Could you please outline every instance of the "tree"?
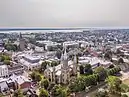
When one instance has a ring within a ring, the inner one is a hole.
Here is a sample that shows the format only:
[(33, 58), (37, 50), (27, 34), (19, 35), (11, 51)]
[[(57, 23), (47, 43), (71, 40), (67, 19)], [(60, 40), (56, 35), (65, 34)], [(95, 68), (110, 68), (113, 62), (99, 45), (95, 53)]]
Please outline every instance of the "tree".
[(43, 88), (47, 89), (49, 85), (49, 83), (48, 79), (43, 79), (41, 82), (41, 87), (45, 87)]
[(56, 61), (52, 61), (51, 63), (51, 67), (59, 65), (58, 64), (58, 62)]
[(6, 60), (11, 60), (11, 58), (9, 56), (5, 55), (3, 55), (5, 61)]
[(34, 72), (31, 73), (30, 76), (32, 79), (32, 80), (37, 82), (38, 80), (38, 82), (41, 81), (42, 78), (40, 74), (34, 71)]
[(40, 82), (42, 78), (40, 74), (36, 74), (35, 78), (37, 78), (35, 80), (39, 82)]
[(86, 64), (84, 68), (85, 74), (88, 75), (93, 74), (93, 72), (90, 64)]
[(100, 81), (102, 80), (102, 81), (106, 79), (107, 75), (107, 71), (101, 66), (100, 66), (96, 68), (94, 72), (99, 75)]
[(4, 64), (9, 65), (10, 65), (10, 60), (4, 60)]
[(123, 63), (124, 63), (123, 57), (122, 59), (121, 57), (118, 61), (118, 64)]
[(107, 82), (109, 87), (109, 91), (112, 93), (115, 93), (120, 94), (121, 93), (121, 89), (120, 84), (121, 86), (121, 81), (118, 77), (114, 76), (108, 76), (107, 80), (106, 78), (106, 82)]
[(108, 75), (113, 75), (120, 72), (122, 70), (118, 67), (113, 67), (115, 68), (112, 68), (107, 71)]
[(23, 97), (23, 94), (19, 88), (18, 90), (17, 90), (14, 92), (13, 97)]
[(30, 75), (31, 78), (34, 82), (35, 80), (36, 72), (32, 72)]
[(125, 93), (128, 92), (129, 92), (129, 86), (125, 84), (122, 83), (120, 86), (121, 87), (121, 91)]
[(12, 51), (17, 51), (18, 50), (18, 46), (15, 44), (7, 43), (9, 44), (5, 44), (5, 49), (7, 49), (9, 51), (14, 50)]
[(43, 63), (42, 61), (41, 68), (41, 72), (45, 72), (44, 71), (47, 67), (48, 64), (49, 66), (49, 62), (45, 61)]
[(48, 91), (46, 91), (43, 87), (40, 91), (39, 97), (49, 97)]
[(52, 90), (52, 96), (57, 97), (67, 97), (68, 95), (68, 89), (64, 88), (63, 87), (59, 85), (55, 85)]
[(84, 69), (83, 65), (81, 65), (79, 66), (80, 72), (80, 74), (84, 74)]
[(114, 68), (114, 65), (110, 65), (109, 68), (109, 69)]
[(59, 50), (56, 52), (56, 56), (59, 60), (61, 58), (61, 54), (62, 54), (61, 50)]

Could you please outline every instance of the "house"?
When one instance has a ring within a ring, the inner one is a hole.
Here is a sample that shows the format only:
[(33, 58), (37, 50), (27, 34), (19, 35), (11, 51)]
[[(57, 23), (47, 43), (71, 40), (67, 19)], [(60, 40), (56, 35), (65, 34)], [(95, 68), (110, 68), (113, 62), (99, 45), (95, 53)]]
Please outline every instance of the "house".
[(7, 92), (5, 91), (9, 90), (9, 88), (7, 84), (7, 79), (5, 78), (0, 78), (0, 92)]
[(18, 76), (14, 74), (8, 79), (10, 79), (14, 82), (16, 83), (15, 86), (17, 88), (23, 89), (27, 89), (31, 87), (31, 81), (29, 80), (27, 80), (29, 79), (24, 76), (18, 75), (20, 76)]

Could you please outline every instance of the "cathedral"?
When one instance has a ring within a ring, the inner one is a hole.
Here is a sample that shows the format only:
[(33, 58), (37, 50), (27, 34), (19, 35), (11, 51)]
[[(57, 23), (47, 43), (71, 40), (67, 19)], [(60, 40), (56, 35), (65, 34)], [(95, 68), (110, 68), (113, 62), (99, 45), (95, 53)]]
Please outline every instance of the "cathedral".
[(70, 76), (72, 75), (76, 75), (77, 73), (77, 58), (75, 54), (73, 61), (72, 60), (68, 60), (68, 56), (66, 50), (65, 48), (65, 50), (61, 57), (61, 61), (59, 65), (52, 67), (47, 66), (47, 68), (44, 72), (45, 77), (49, 79), (49, 81), (57, 83), (67, 84), (70, 80)]

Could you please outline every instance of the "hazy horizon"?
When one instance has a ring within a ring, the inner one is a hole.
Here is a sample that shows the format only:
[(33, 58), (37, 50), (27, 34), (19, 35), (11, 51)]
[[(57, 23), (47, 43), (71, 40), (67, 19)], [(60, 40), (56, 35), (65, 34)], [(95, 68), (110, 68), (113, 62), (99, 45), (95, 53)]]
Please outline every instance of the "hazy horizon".
[(2, 0), (0, 4), (0, 28), (48, 28), (68, 28), (85, 27), (89, 27), (87, 28), (94, 27), (98, 27), (115, 28), (113, 27), (122, 28), (129, 28), (129, 10), (128, 12), (129, 6), (129, 0)]

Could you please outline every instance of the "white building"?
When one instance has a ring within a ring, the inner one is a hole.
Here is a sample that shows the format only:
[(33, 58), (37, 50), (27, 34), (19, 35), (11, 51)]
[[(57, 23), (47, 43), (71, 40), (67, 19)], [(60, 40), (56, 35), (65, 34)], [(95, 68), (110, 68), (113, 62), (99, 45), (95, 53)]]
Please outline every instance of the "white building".
[(79, 47), (79, 43), (75, 41), (67, 41), (63, 43), (63, 47), (74, 48), (78, 48)]
[(61, 43), (58, 43), (50, 41), (36, 41), (42, 44), (45, 44), (45, 50), (50, 50), (52, 48), (58, 48), (56, 47), (61, 45)]
[(41, 64), (40, 58), (41, 60), (40, 56), (36, 56), (27, 54), (28, 55), (23, 55), (21, 59), (19, 61), (22, 65), (26, 67), (27, 70), (31, 70), (35, 69), (40, 68)]
[(78, 60), (79, 64), (90, 64), (94, 70), (95, 67), (96, 69), (96, 67), (101, 65), (102, 66), (106, 68), (110, 66), (110, 65), (113, 63), (102, 59), (100, 59), (96, 57), (79, 57), (79, 62)]
[(8, 69), (7, 65), (1, 65), (0, 68), (0, 77), (7, 77), (8, 75)]

